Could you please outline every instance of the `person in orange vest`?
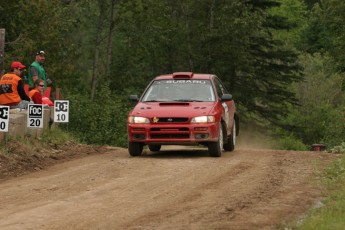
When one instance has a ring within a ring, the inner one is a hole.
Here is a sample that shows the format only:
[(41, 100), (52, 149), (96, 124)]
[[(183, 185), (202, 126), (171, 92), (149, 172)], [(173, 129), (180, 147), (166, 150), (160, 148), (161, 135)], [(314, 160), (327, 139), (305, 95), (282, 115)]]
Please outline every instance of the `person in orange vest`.
[(40, 79), (37, 79), (34, 83), (34, 87), (30, 87), (29, 90), (29, 95), (28, 95), (35, 105), (36, 104), (41, 104), (49, 106), (54, 106), (54, 104), (48, 97), (44, 96), (44, 88), (45, 84), (44, 80)]
[(25, 67), (21, 62), (16, 61), (11, 64), (11, 72), (5, 74), (1, 77), (0, 82), (0, 105), (10, 106), (10, 109), (20, 108), (21, 109), (26, 109), (28, 104), (30, 103), (30, 99), (26, 93), (25, 92), (24, 87), (24, 83), (21, 77), (20, 76)]
[(42, 101), (42, 97), (44, 86), (45, 86), (44, 81), (43, 79), (37, 79), (34, 83), (34, 87), (31, 88), (30, 86), (29, 91), (29, 95), (28, 95), (30, 98), (34, 103), (35, 104), (43, 104)]

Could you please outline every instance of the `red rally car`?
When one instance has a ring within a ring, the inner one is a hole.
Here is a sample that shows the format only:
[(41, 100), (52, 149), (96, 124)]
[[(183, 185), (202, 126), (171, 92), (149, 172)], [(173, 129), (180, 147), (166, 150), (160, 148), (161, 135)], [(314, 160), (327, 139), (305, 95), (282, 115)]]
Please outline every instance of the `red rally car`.
[(188, 72), (177, 72), (172, 74), (162, 75), (157, 77), (151, 81), (140, 98), (136, 95), (130, 95), (129, 99), (138, 102), (133, 109), (129, 112), (127, 129), (128, 133), (128, 151), (131, 156), (141, 156), (144, 145), (148, 145), (149, 149), (154, 152), (160, 151), (162, 145), (203, 145), (208, 147), (209, 156), (220, 157), (223, 150), (228, 151), (232, 151), (235, 149), (236, 137), (239, 133), (239, 119), (236, 113), (235, 103), (231, 94), (229, 94), (218, 77), (212, 74), (203, 74)]

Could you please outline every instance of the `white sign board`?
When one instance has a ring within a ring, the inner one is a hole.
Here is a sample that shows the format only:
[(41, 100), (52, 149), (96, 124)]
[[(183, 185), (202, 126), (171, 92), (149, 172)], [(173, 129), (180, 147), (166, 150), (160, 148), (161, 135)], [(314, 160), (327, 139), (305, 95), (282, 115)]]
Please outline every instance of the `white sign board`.
[(54, 122), (59, 123), (68, 123), (69, 121), (69, 101), (67, 100), (55, 100), (54, 103)]
[(0, 132), (8, 132), (9, 122), (9, 106), (0, 106)]
[(27, 127), (32, 128), (43, 128), (43, 112), (44, 112), (42, 104), (30, 104), (28, 105), (27, 120)]

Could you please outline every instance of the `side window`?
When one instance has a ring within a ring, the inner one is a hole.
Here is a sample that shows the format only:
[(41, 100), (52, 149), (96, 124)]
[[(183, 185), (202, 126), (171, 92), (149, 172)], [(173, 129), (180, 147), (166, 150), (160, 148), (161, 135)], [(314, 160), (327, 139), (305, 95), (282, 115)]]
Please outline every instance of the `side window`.
[(224, 94), (227, 94), (228, 92), (221, 82), (218, 78), (215, 78), (215, 83), (218, 96), (220, 97)]

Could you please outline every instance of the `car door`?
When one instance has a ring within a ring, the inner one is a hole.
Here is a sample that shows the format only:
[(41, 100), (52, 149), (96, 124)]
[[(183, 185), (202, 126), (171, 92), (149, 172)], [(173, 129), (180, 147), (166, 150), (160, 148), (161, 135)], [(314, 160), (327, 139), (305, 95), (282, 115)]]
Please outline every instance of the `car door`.
[[(221, 102), (223, 108), (223, 112), (222, 117), (226, 124), (227, 128), (227, 133), (230, 134), (232, 129), (232, 127), (234, 120), (235, 105), (233, 100), (229, 101)], [(217, 93), (219, 98), (220, 98), (225, 94), (229, 94), (229, 93), (221, 81), (218, 77), (215, 77), (215, 80), (214, 80), (216, 88)]]

